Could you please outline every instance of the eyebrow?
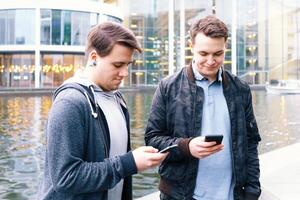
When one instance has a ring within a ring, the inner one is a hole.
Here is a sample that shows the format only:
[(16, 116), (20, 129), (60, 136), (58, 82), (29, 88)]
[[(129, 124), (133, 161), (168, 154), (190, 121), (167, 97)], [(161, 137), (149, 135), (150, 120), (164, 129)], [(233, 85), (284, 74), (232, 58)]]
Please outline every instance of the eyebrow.
[(127, 62), (118, 61), (116, 62), (111, 62), (114, 64), (121, 64), (121, 65), (125, 64), (129, 65), (133, 63), (133, 61)]
[[(224, 50), (219, 50), (221, 51), (213, 52), (213, 54), (224, 53)], [(199, 50), (201, 51), (198, 51), (198, 53), (204, 53), (209, 54), (209, 52), (203, 51)]]

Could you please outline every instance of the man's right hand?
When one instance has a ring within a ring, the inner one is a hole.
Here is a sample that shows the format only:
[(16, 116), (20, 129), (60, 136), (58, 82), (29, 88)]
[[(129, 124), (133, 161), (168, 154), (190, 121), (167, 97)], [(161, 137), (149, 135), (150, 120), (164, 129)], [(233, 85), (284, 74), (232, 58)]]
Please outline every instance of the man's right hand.
[(133, 156), (137, 167), (138, 171), (142, 171), (147, 169), (150, 168), (154, 167), (158, 165), (165, 159), (168, 154), (169, 153), (158, 153), (158, 150), (150, 146), (142, 146), (132, 151)]
[(224, 147), (224, 145), (222, 144), (216, 145), (216, 142), (206, 142), (204, 141), (204, 137), (197, 137), (193, 139), (192, 139), (189, 144), (189, 149), (192, 156), (199, 159), (204, 158), (217, 152), (221, 151)]

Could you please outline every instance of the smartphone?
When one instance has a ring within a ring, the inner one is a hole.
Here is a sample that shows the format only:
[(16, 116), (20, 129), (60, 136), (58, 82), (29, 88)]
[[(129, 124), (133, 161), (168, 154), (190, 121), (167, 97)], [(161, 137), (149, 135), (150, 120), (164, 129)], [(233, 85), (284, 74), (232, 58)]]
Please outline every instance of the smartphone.
[(205, 135), (205, 140), (203, 141), (208, 142), (215, 141), (217, 145), (218, 144), (221, 144), (222, 143), (223, 135), (207, 135), (206, 137)]
[(169, 146), (159, 151), (159, 153), (165, 153), (171, 151), (173, 149), (178, 147), (178, 145), (176, 144)]

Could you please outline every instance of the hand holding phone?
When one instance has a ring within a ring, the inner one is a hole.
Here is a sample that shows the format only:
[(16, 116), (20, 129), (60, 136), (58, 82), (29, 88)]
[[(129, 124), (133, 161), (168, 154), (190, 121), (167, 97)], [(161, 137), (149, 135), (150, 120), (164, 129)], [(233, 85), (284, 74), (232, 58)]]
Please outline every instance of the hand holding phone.
[(203, 141), (208, 142), (215, 141), (217, 145), (218, 144), (221, 144), (222, 143), (223, 135), (207, 135), (206, 137), (205, 135), (205, 140)]
[(165, 153), (171, 151), (173, 149), (178, 147), (178, 145), (176, 144), (169, 146), (159, 151), (159, 153)]

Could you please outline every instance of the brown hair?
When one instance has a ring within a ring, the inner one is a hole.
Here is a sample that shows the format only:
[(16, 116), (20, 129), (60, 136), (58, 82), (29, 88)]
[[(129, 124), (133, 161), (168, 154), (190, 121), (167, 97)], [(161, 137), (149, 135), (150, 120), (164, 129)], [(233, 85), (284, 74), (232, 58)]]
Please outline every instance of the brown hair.
[(140, 45), (132, 31), (126, 28), (120, 24), (112, 22), (104, 22), (93, 27), (90, 31), (88, 35), (86, 49), (86, 56), (88, 56), (91, 51), (95, 50), (99, 56), (104, 57), (108, 55), (109, 55), (115, 44), (120, 44), (139, 51), (141, 54), (142, 50), (140, 46)]
[(191, 41), (194, 45), (195, 40), (195, 36), (196, 37), (198, 33), (202, 33), (206, 36), (213, 38), (219, 38), (224, 37), (225, 39), (225, 41), (227, 41), (228, 35), (228, 29), (224, 22), (223, 22), (219, 19), (216, 17), (212, 15), (210, 15), (200, 19), (194, 21), (189, 30), (190, 34)]

